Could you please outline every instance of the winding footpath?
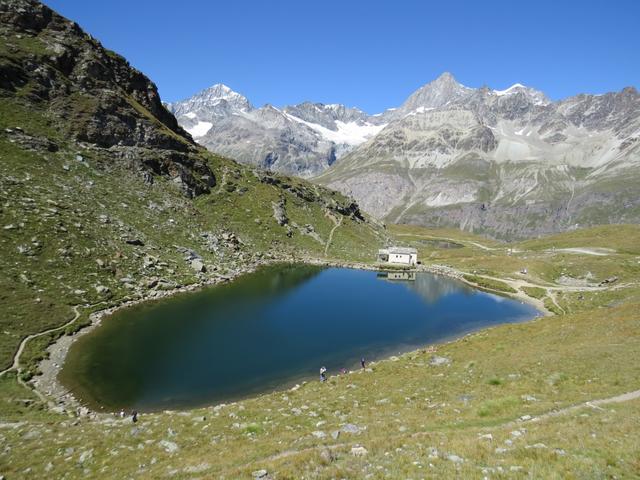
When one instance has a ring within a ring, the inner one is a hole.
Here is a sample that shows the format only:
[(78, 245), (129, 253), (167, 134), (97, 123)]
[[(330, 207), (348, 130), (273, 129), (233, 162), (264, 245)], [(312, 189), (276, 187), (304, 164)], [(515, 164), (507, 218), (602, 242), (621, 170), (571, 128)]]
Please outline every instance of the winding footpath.
[(331, 231), (330, 231), (328, 239), (325, 245), (325, 249), (324, 253), (325, 257), (327, 256), (328, 252), (328, 250), (332, 242), (334, 233), (337, 228), (341, 225), (342, 221), (342, 217), (341, 217), (337, 220), (331, 215), (329, 215), (335, 224)]
[(21, 371), (19, 361), (26, 345), (29, 340), (52, 333), (65, 328), (73, 324), (80, 316), (79, 305), (73, 306), (74, 317), (63, 325), (48, 329), (44, 331), (26, 336), (21, 342), (13, 358), (13, 362), (11, 366), (1, 371), (0, 372), (0, 376), (1, 376), (15, 369), (20, 375)]

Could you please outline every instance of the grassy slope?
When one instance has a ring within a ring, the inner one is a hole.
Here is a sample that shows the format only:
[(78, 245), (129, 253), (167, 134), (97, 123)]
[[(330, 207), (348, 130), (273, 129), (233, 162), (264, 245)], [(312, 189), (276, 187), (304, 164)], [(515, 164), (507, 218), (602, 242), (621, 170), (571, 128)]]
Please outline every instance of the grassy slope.
[[(629, 226), (625, 236), (616, 235), (617, 229), (576, 232), (530, 245), (491, 246), (497, 250), (485, 250), (469, 242), (483, 243), (481, 238), (455, 238), (464, 248), (437, 249), (420, 246), (422, 235), (432, 238), (439, 233), (401, 226), (393, 231), (405, 233), (401, 241), (420, 247), (422, 260), (490, 274), (503, 278), (516, 278), (523, 264), (529, 267), (528, 281), (547, 287), (563, 272), (577, 277), (590, 270), (597, 281), (616, 271), (620, 278), (617, 288), (583, 292), (584, 300), (576, 300), (577, 292), (556, 297), (567, 315), (546, 317), (527, 324), (506, 325), (479, 332), (439, 347), (436, 355), (450, 359), (450, 366), (430, 366), (431, 351), (419, 351), (373, 365), (372, 371), (331, 378), (327, 384), (309, 383), (297, 390), (266, 395), (218, 409), (210, 408), (184, 413), (144, 415), (135, 430), (129, 421), (75, 420), (31, 409), (26, 416), (18, 399), (29, 393), (13, 391), (4, 409), (4, 420), (26, 420), (26, 424), (0, 430), (3, 441), (11, 450), (0, 455), (0, 470), (17, 478), (43, 474), (49, 468), (49, 475), (79, 477), (91, 474), (111, 479), (134, 475), (156, 477), (172, 474), (174, 478), (211, 477), (244, 478), (262, 467), (282, 478), (363, 478), (402, 478), (443, 477), (480, 478), (486, 473), (495, 478), (589, 478), (605, 476), (630, 477), (638, 473), (638, 402), (581, 409), (534, 423), (517, 421), (523, 414), (535, 416), (567, 406), (638, 389), (640, 346), (636, 340), (640, 332), (638, 256), (629, 237), (640, 239), (640, 228)], [(629, 252), (602, 257), (548, 252), (550, 246), (583, 247), (609, 236), (608, 248)], [(336, 441), (329, 434), (349, 422), (366, 429), (359, 434), (342, 433)], [(349, 450), (358, 443), (369, 451), (365, 457), (354, 457)], [(177, 453), (167, 453), (159, 443), (163, 439), (177, 444)], [(452, 454), (465, 460), (460, 465), (447, 458)], [(328, 436), (319, 440), (311, 433), (322, 430)], [(82, 453), (91, 450), (91, 458), (80, 463)], [(434, 447), (439, 452), (435, 458), (428, 458)], [(516, 248), (518, 252), (506, 255), (507, 248)], [(445, 232), (441, 238), (451, 238), (453, 232)], [(491, 440), (479, 436), (491, 432)]]

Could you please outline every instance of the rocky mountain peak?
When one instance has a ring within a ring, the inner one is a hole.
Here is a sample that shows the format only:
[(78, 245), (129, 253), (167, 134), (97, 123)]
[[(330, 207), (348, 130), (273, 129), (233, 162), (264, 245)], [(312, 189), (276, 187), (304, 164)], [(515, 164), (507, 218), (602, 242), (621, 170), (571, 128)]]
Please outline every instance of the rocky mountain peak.
[(204, 90), (199, 94), (202, 99), (212, 104), (214, 104), (222, 100), (224, 100), (230, 103), (237, 105), (241, 108), (249, 109), (251, 106), (247, 98), (223, 84), (219, 83), (212, 86)]
[(458, 83), (451, 73), (445, 72), (433, 81), (425, 85), (412, 94), (398, 110), (399, 114), (406, 114), (419, 108), (424, 109), (428, 109), (439, 108), (457, 101), (473, 92), (475, 90)]
[(253, 110), (253, 107), (247, 98), (223, 84), (219, 83), (205, 89), (186, 100), (173, 103), (169, 105), (170, 110), (177, 116), (186, 115), (193, 120), (196, 116), (201, 120), (207, 120), (213, 117), (220, 117), (239, 112), (247, 112)]

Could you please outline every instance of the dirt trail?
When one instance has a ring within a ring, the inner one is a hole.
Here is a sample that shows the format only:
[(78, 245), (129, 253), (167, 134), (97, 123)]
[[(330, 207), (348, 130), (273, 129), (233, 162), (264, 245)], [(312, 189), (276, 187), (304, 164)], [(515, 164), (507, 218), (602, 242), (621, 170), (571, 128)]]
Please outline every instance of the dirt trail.
[(80, 317), (79, 306), (73, 306), (74, 317), (63, 325), (48, 329), (44, 331), (26, 336), (21, 342), (13, 358), (13, 362), (11, 366), (0, 372), (0, 377), (9, 371), (16, 370), (20, 375), (21, 371), (19, 361), (21, 356), (28, 341), (35, 338), (57, 331), (63, 329), (72, 324)]
[(508, 422), (499, 426), (500, 427), (507, 427), (525, 423), (533, 423), (570, 413), (586, 407), (598, 410), (603, 410), (600, 406), (612, 403), (621, 403), (638, 399), (640, 399), (640, 390), (636, 390), (612, 397), (587, 401), (582, 403), (556, 410), (550, 411), (523, 421), (524, 420), (519, 420)]
[(333, 215), (328, 215), (334, 223), (334, 226), (330, 232), (329, 235), (328, 239), (325, 245), (325, 249), (324, 253), (325, 257), (327, 256), (328, 252), (328, 250), (332, 242), (334, 233), (337, 228), (341, 225), (343, 219), (341, 216), (337, 221)]

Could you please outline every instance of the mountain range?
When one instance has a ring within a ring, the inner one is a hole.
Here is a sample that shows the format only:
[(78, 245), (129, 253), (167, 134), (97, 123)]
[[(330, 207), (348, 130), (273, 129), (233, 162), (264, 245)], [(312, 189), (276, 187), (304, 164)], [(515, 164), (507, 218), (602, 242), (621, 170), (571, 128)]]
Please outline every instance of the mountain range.
[(353, 196), (365, 210), (388, 222), (457, 227), (502, 238), (519, 238), (556, 232), (580, 226), (607, 223), (637, 223), (640, 219), (640, 193), (638, 167), (640, 160), (640, 93), (633, 87), (601, 95), (583, 94), (553, 102), (542, 92), (518, 83), (504, 90), (465, 87), (448, 72), (414, 92), (400, 107), (370, 116), (358, 109), (307, 102), (279, 109), (269, 105), (255, 110), (246, 98), (219, 84), (189, 99), (169, 106), (181, 125), (209, 149), (259, 167), (314, 177), (315, 181)]
[(307, 102), (279, 109), (270, 104), (256, 109), (246, 97), (221, 84), (217, 84), (184, 101), (168, 104), (168, 109), (178, 118), (181, 125), (202, 145), (215, 152), (261, 168), (304, 177), (316, 175), (332, 165), (340, 157), (376, 134), (386, 125), (382, 116), (370, 116), (358, 109), (336, 104), (325, 104)]

